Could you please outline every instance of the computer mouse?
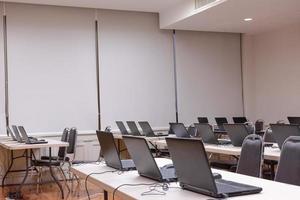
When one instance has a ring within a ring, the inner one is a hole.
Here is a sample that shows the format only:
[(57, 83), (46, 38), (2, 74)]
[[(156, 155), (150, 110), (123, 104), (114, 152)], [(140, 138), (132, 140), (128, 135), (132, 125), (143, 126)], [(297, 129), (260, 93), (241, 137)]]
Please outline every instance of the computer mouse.
[(222, 177), (222, 175), (218, 173), (213, 173), (214, 180), (215, 179), (221, 179)]

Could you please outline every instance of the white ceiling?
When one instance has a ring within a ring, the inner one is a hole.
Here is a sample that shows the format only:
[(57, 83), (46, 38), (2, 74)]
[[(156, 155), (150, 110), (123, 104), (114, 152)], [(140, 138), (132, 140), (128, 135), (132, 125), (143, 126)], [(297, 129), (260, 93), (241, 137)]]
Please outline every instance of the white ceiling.
[[(179, 20), (164, 28), (205, 31), (231, 32), (246, 33), (254, 34), (283, 27), (289, 24), (300, 23), (300, 0), (228, 0), (220, 4), (200, 12), (193, 11), (190, 15), (183, 19)], [(253, 18), (253, 21), (249, 22), (245, 22), (243, 19), (248, 17)]]
[(22, 3), (41, 4), (48, 5), (71, 6), (76, 7), (99, 8), (108, 9), (123, 10), (137, 11), (150, 12), (158, 12), (163, 9), (165, 9), (172, 5), (185, 0), (4, 0), (7, 2), (18, 2)]

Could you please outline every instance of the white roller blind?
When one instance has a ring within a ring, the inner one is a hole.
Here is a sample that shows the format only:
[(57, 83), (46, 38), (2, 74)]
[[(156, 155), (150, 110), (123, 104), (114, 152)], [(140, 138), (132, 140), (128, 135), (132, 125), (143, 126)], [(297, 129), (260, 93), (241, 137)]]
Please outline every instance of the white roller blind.
[(0, 24), (0, 134), (5, 134), (5, 81), (4, 64), (4, 56), (3, 35), (3, 4), (4, 3), (0, 2), (0, 17), (1, 15)]
[(100, 65), (100, 75), (102, 126), (110, 125), (115, 127), (115, 120), (148, 120), (152, 126), (168, 126), (168, 123), (175, 120), (173, 67), (172, 40), (172, 34), (170, 30), (159, 30), (158, 15), (150, 13), (127, 12), (99, 10), (98, 14), (99, 22)]
[(176, 31), (176, 38), (178, 89), (179, 120), (185, 123), (190, 124), (196, 122), (198, 116), (205, 116), (209, 117), (211, 122), (214, 123), (214, 117), (223, 116), (230, 118), (233, 116), (243, 116), (241, 71), (240, 56), (240, 41), (239, 34), (219, 33), (198, 32), (186, 31)]
[(97, 129), (97, 111), (96, 80), (95, 53), (94, 10), (90, 9), (16, 4), (7, 4), (8, 39), (9, 83), (10, 118), (11, 124), (17, 124), (24, 125), (28, 131), (35, 132), (44, 131), (60, 131), (67, 126), (76, 126), (78, 129), (85, 130)]

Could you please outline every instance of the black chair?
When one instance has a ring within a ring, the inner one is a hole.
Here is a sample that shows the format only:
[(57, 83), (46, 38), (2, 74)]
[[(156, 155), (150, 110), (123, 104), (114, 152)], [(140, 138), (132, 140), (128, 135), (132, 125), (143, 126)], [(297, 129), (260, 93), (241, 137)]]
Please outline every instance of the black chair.
[(287, 138), (282, 147), (280, 158), (275, 179), (275, 181), (300, 186), (300, 156), (300, 136), (291, 136)]
[(117, 126), (119, 129), (122, 135), (129, 135), (129, 134), (123, 122), (121, 121), (116, 121)]
[(242, 174), (255, 177), (260, 177), (261, 175), (261, 169), (263, 150), (263, 140), (261, 136), (255, 134), (251, 134), (246, 137), (243, 142), (242, 147), (241, 154), (238, 163), (236, 172), (240, 174)]
[(190, 125), (187, 130), (188, 134), (192, 137), (197, 137), (197, 129), (194, 127), (196, 126)]
[(209, 122), (207, 117), (199, 117), (197, 118), (199, 123), (202, 124), (208, 124)]
[[(264, 165), (265, 165), (268, 167), (264, 169), (263, 173), (263, 177), (267, 179), (274, 180), (275, 174), (275, 167), (278, 163), (278, 161), (272, 160), (270, 160), (264, 159)], [(276, 141), (272, 134), (272, 130), (271, 132), (270, 127), (268, 127), (265, 132), (263, 136), (263, 139), (264, 143), (276, 143)]]

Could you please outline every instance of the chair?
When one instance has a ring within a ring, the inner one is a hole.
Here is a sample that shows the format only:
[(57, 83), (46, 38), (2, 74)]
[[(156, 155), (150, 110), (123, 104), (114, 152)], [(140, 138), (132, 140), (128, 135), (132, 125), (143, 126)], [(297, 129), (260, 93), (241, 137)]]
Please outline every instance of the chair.
[(197, 129), (194, 127), (196, 126), (190, 125), (187, 130), (188, 134), (192, 137), (196, 137), (197, 135)]
[[(268, 160), (264, 159), (264, 163), (267, 167), (268, 165), (268, 167), (269, 168), (264, 171), (264, 175), (270, 176), (269, 177), (270, 180), (274, 180), (275, 174), (275, 166), (279, 163), (276, 161), (272, 160)], [(272, 134), (272, 131), (271, 133), (270, 127), (268, 127), (265, 132), (263, 136), (263, 139), (264, 143), (276, 143), (276, 141)], [(263, 178), (267, 178), (266, 176)]]
[(199, 117), (197, 118), (199, 123), (200, 124), (208, 124), (209, 122), (207, 117)]
[(300, 186), (300, 156), (300, 136), (289, 136), (285, 141), (282, 148), (279, 162), (276, 175), (275, 177), (275, 181)]
[(251, 134), (246, 137), (243, 142), (242, 147), (241, 154), (238, 163), (236, 172), (240, 174), (242, 174), (255, 177), (260, 177), (261, 175), (261, 169), (263, 150), (263, 140), (261, 136), (255, 134)]

